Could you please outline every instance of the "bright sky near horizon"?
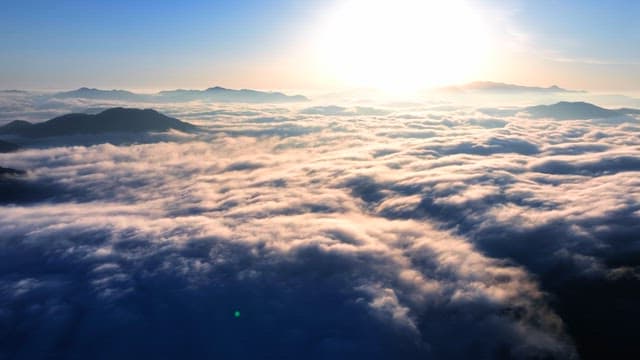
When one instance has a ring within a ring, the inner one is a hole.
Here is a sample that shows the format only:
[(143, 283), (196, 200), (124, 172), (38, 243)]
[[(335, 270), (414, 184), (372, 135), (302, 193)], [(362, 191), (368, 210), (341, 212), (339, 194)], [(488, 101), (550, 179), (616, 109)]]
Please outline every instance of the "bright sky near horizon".
[(209, 1), (205, 0), (165, 1), (129, 0), (94, 1), (80, 0), (4, 0), (0, 17), (0, 88), (59, 89), (86, 86), (135, 89), (204, 88), (215, 85), (267, 89), (329, 89), (350, 87), (421, 88), (478, 80), (486, 80), (542, 86), (554, 84), (568, 88), (592, 90), (640, 91), (640, 1), (550, 0), (456, 0), (452, 1), (392, 0), (295, 1), (289, 0)]

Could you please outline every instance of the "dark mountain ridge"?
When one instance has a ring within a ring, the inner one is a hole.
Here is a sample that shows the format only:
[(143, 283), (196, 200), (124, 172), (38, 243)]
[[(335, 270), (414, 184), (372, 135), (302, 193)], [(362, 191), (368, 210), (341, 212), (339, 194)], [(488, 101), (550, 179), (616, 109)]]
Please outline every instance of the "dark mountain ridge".
[(12, 152), (15, 151), (19, 149), (19, 146), (10, 142), (0, 140), (0, 153)]
[(631, 109), (624, 109), (624, 111), (606, 109), (590, 103), (584, 102), (571, 102), (563, 101), (550, 105), (540, 105), (528, 107), (524, 109), (524, 112), (534, 117), (545, 118), (551, 118), (561, 120), (567, 120), (574, 119), (578, 120), (595, 119), (604, 119), (616, 117), (625, 117)]
[(162, 114), (154, 110), (150, 109), (112, 108), (95, 115), (75, 113), (65, 115), (40, 123), (33, 124), (25, 121), (14, 121), (0, 128), (0, 134), (16, 135), (26, 137), (43, 137), (85, 134), (99, 134), (117, 132), (143, 132), (154, 131), (161, 132), (173, 129), (185, 132), (195, 130), (196, 126)]

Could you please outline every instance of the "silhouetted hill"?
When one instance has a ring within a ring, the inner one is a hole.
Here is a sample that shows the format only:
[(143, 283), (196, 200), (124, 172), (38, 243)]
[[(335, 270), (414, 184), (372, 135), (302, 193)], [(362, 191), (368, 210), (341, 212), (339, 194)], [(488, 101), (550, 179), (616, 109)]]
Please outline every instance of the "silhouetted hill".
[(129, 132), (166, 131), (172, 129), (183, 131), (190, 131), (197, 128), (193, 125), (164, 115), (152, 109), (144, 109), (112, 108), (95, 115), (85, 114), (67, 114), (41, 123), (15, 122), (10, 123), (0, 128), (0, 133), (17, 135), (29, 137), (42, 137), (84, 134), (97, 134), (115, 132)]
[(0, 140), (0, 153), (3, 153), (15, 151), (19, 149), (19, 146), (15, 144), (5, 141)]
[(299, 95), (290, 96), (280, 92), (268, 92), (246, 89), (237, 90), (220, 87), (213, 87), (205, 90), (184, 90), (182, 89), (158, 92), (158, 96), (164, 100), (180, 102), (185, 101), (201, 100), (227, 102), (239, 102), (258, 103), (267, 102), (271, 103), (286, 102), (296, 102), (309, 101), (306, 97)]
[(552, 105), (539, 105), (525, 108), (524, 111), (533, 117), (546, 118), (550, 118), (562, 120), (577, 119), (600, 119), (625, 116), (624, 113), (613, 110), (606, 109), (586, 102), (567, 102), (563, 101)]
[(616, 112), (628, 115), (640, 115), (640, 109), (628, 108), (622, 108), (614, 110), (616, 111)]
[(146, 96), (123, 90), (105, 90), (83, 87), (75, 90), (57, 93), (52, 96), (55, 98), (78, 98), (82, 99), (105, 100), (132, 101), (142, 101)]
[(565, 93), (582, 92), (564, 89), (554, 85), (547, 87), (536, 87), (486, 81), (478, 81), (458, 86), (451, 86), (440, 89), (442, 90), (452, 92), (465, 92), (469, 91), (474, 92), (502, 93), (506, 94), (511, 93)]
[(26, 174), (26, 172), (25, 171), (11, 168), (0, 167), (0, 179), (4, 177), (11, 176), (18, 176)]
[(15, 120), (1, 127), (0, 128), (0, 134), (12, 134), (23, 130), (32, 126), (30, 122), (22, 120)]

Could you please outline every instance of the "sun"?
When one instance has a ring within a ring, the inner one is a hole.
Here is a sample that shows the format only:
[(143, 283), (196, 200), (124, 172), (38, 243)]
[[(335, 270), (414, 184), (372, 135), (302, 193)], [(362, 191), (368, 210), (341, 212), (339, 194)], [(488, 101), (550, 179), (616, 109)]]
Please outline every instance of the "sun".
[(488, 51), (488, 38), (486, 29), (477, 13), (464, 2), (455, 0), (441, 1), (417, 0), (350, 0), (340, 4), (325, 21), (318, 35), (318, 57), (325, 73), (339, 83), (351, 86), (373, 87), (390, 91), (410, 91), (469, 80), (474, 77), (486, 60)]

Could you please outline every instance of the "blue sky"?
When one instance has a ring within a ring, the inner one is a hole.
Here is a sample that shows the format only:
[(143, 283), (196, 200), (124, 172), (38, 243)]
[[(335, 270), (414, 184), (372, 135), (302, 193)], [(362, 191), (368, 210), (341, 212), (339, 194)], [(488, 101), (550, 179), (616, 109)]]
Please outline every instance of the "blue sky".
[(539, 42), (553, 49), (561, 50), (570, 58), (617, 64), (634, 63), (640, 62), (640, 31), (640, 1), (596, 1), (592, 0), (572, 1), (561, 1), (542, 0), (536, 1), (520, 2), (517, 21), (527, 32), (538, 38)]
[[(329, 14), (339, 1), (303, 1), (281, 0), (246, 1), (146, 1), (142, 0), (80, 1), (7, 0), (0, 14), (0, 80), (2, 88), (65, 88), (81, 86), (136, 88), (202, 87), (214, 84), (236, 87), (278, 88), (332, 86), (314, 74), (313, 58), (306, 49), (314, 41), (311, 35), (323, 31), (320, 19)], [(597, 90), (639, 90), (640, 85), (640, 1), (528, 1), (468, 0), (469, 5), (482, 15), (494, 38), (496, 56), (501, 62), (478, 76), (485, 80), (550, 83)], [(526, 69), (535, 69), (536, 78)]]

